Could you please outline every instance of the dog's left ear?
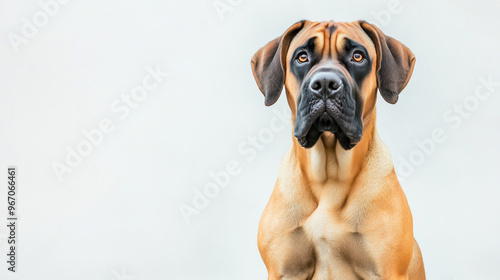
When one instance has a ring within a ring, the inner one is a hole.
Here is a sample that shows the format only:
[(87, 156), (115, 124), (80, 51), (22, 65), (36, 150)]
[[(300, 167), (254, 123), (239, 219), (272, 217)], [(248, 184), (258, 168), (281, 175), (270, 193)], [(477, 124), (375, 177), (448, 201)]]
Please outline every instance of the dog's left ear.
[(412, 74), (415, 62), (415, 57), (411, 50), (403, 44), (395, 39), (386, 35), (377, 27), (364, 21), (359, 21), (359, 25), (371, 39), (375, 45), (377, 56), (377, 80), (379, 90), (382, 96), (388, 103), (395, 104), (398, 100), (399, 93), (405, 88)]
[(257, 51), (257, 53), (252, 58), (251, 63), (253, 74), (259, 88), (265, 97), (265, 105), (268, 106), (273, 105), (278, 99), (281, 93), (285, 81), (286, 61), (286, 56), (290, 44), (292, 40), (307, 23), (308, 21), (303, 20), (294, 24), (281, 36), (275, 39)]

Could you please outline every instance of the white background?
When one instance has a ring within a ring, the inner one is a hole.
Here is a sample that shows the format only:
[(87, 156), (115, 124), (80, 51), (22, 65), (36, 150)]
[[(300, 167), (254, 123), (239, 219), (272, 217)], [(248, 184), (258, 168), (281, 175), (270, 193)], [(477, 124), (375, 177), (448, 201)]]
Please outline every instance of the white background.
[[(237, 150), (249, 137), (258, 136), (275, 116), (272, 107), (266, 107), (251, 73), (250, 60), (256, 50), (300, 19), (348, 21), (363, 19), (378, 24), (384, 32), (405, 43), (416, 55), (417, 61), (413, 77), (395, 106), (378, 99), (378, 132), (391, 151), (396, 167), (420, 150), (416, 142), (431, 138), (434, 129), (441, 128), (447, 137), (407, 173), (402, 184), (412, 209), (416, 237), (422, 249), (428, 279), (497, 279), (500, 260), (500, 144), (500, 85), (495, 86), (490, 96), (457, 125), (443, 116), (457, 104), (472, 100), (481, 78), (500, 81), (499, 51), (500, 4), (496, 1), (423, 1), (401, 0), (398, 11), (387, 18), (388, 1), (229, 1), (230, 10), (218, 15), (213, 1), (72, 1), (59, 7), (59, 11), (16, 51), (8, 38), (14, 33), (22, 37), (23, 17), (33, 22), (33, 15), (43, 10), (37, 1), (11, 1), (0, 1), (0, 166), (4, 187), (0, 188), (0, 279), (70, 279), (115, 280), (266, 279), (267, 275), (256, 246), (258, 221), (272, 190), (281, 158), (291, 142), (291, 126), (274, 133), (271, 141), (251, 161)], [(7, 271), (6, 189), (8, 165), (17, 165), (19, 173), (18, 270), (16, 274)], [(239, 162), (241, 172), (187, 224), (178, 209), (181, 204), (191, 205), (195, 189), (199, 190), (212, 180), (208, 173), (222, 171), (231, 160)], [(98, 128), (100, 120), (107, 117), (113, 121), (114, 128), (71, 173), (65, 173), (61, 183), (52, 168), (54, 162), (65, 163), (66, 147), (74, 147), (85, 139), (81, 131)], [(113, 102), (141, 83), (147, 68), (157, 66), (170, 75), (123, 120), (110, 109)], [(287, 108), (286, 99), (281, 97), (274, 109)]]

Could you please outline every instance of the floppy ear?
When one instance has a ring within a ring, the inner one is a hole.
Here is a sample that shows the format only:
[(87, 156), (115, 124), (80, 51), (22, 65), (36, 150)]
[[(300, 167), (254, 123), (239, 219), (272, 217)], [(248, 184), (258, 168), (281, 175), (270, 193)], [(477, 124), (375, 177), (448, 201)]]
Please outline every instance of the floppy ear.
[(415, 62), (415, 57), (411, 50), (403, 44), (390, 36), (387, 36), (377, 27), (364, 21), (359, 21), (360, 26), (371, 39), (375, 46), (377, 54), (377, 79), (379, 91), (384, 99), (389, 103), (394, 104), (397, 102), (399, 94), (406, 86), (412, 74)]
[(293, 24), (282, 36), (275, 39), (257, 51), (257, 53), (252, 58), (251, 63), (253, 74), (259, 88), (265, 97), (265, 105), (269, 106), (275, 103), (278, 99), (281, 93), (285, 80), (286, 56), (290, 42), (305, 25), (308, 22), (304, 20)]

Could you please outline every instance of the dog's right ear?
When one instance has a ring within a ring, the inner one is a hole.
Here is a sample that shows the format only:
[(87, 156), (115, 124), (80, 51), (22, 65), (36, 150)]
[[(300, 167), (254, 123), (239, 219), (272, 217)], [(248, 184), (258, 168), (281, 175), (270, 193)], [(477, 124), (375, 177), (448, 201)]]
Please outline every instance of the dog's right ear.
[(291, 41), (308, 22), (304, 20), (293, 24), (282, 36), (277, 38), (258, 50), (251, 60), (251, 64), (254, 77), (260, 90), (263, 94), (265, 98), (265, 105), (268, 106), (273, 105), (278, 99), (281, 93), (285, 81), (286, 61), (286, 56)]

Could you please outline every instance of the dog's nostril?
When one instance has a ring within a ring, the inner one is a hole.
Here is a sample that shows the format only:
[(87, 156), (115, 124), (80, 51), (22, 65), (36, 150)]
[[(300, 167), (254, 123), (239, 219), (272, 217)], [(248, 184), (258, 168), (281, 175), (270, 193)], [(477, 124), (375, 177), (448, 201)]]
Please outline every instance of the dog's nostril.
[(315, 81), (311, 86), (312, 89), (315, 90), (320, 90), (321, 88), (321, 83), (319, 81)]
[(330, 83), (329, 81), (328, 87), (329, 89), (335, 91), (333, 90), (337, 90), (340, 86), (339, 83), (338, 83), (335, 81), (331, 81)]

